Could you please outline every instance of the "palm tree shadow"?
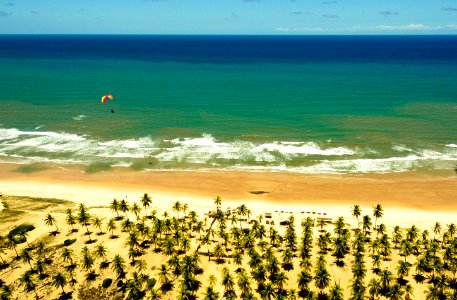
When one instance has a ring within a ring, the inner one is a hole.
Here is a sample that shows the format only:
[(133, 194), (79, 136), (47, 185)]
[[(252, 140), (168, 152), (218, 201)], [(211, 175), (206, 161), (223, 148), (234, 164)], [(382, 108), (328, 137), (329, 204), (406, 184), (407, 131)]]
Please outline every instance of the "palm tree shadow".
[(97, 274), (93, 271), (91, 272), (86, 275), (86, 280), (89, 281), (94, 281), (99, 275)]
[(338, 267), (343, 268), (345, 266), (345, 262), (342, 260), (336, 260), (335, 263)]
[(104, 261), (100, 263), (100, 269), (102, 269), (102, 270), (106, 269), (110, 266), (111, 262), (107, 261)]
[(58, 297), (60, 298), (56, 298), (59, 300), (63, 300), (72, 299), (72, 295), (73, 291), (68, 291), (70, 292), (63, 293)]
[(87, 241), (86, 240), (85, 244), (92, 244), (96, 242), (98, 240), (94, 239), (92, 239)]
[(75, 263), (73, 263), (69, 265), (64, 268), (69, 272), (73, 271), (77, 266)]
[(120, 237), (117, 235), (110, 235), (111, 236), (108, 238), (112, 239), (116, 239)]
[(38, 277), (40, 280), (44, 280), (48, 278), (50, 275), (46, 273), (42, 273), (38, 275)]
[(61, 233), (59, 232), (61, 231), (53, 230), (55, 231), (51, 231), (49, 234), (49, 236), (55, 236)]

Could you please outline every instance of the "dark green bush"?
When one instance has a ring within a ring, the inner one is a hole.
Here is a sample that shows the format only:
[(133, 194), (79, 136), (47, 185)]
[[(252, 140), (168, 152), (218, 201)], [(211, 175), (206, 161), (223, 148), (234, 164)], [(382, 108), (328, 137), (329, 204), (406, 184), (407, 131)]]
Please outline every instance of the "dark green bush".
[(102, 284), (103, 288), (107, 288), (111, 285), (112, 281), (112, 280), (111, 278), (107, 278), (105, 279), (104, 279)]
[(63, 246), (69, 246), (73, 244), (75, 241), (76, 243), (76, 239), (66, 239), (63, 244), (65, 245)]
[(22, 224), (12, 229), (8, 234), (9, 237), (12, 237), (26, 233), (35, 229), (35, 226), (34, 226), (30, 224)]

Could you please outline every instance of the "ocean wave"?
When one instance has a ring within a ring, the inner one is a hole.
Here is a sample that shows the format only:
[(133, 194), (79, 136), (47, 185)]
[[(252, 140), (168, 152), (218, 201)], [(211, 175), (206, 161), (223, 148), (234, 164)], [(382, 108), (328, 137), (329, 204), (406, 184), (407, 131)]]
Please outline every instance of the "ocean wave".
[(80, 121), (88, 117), (89, 116), (85, 115), (82, 114), (74, 117), (72, 117), (73, 120)]
[(119, 140), (101, 140), (88, 136), (62, 132), (40, 131), (24, 131), (13, 128), (0, 128), (0, 155), (4, 160), (10, 158), (15, 161), (32, 162), (70, 163), (90, 164), (102, 161), (115, 166), (128, 166), (142, 164), (154, 169), (205, 169), (233, 169), (273, 171), (286, 171), (306, 173), (339, 173), (400, 172), (417, 169), (450, 169), (457, 160), (457, 145), (451, 144), (435, 149), (421, 149), (400, 144), (392, 144), (390, 153), (366, 147), (341, 145), (329, 140), (321, 142), (311, 141), (280, 141), (258, 142), (242, 140), (222, 141), (207, 133), (199, 137), (188, 137), (172, 139), (156, 139), (149, 137)]

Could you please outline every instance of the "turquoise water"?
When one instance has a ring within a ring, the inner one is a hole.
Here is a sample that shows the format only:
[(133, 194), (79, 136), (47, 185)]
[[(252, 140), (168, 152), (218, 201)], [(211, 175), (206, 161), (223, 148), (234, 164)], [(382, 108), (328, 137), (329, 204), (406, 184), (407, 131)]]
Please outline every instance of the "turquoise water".
[[(129, 166), (136, 169), (219, 169), (274, 170), (311, 173), (394, 172), (413, 170), (441, 170), (454, 169), (457, 159), (457, 61), (391, 61), (342, 59), (334, 61), (319, 60), (277, 61), (273, 60), (233, 62), (151, 60), (111, 57), (31, 57), (11, 57), (5, 54), (0, 57), (0, 155), (1, 161), (94, 164), (102, 162), (115, 166)], [(106, 93), (114, 94), (115, 100), (102, 105), (99, 98)]]

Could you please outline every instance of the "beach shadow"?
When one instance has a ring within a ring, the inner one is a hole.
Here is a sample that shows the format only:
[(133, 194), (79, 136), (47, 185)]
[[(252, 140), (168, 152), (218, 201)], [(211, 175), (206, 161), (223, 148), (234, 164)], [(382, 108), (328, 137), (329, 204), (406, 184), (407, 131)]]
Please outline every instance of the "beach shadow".
[(40, 163), (34, 163), (30, 164), (22, 165), (13, 170), (13, 172), (25, 174), (29, 174), (38, 172), (50, 169), (50, 167)]
[(60, 298), (56, 298), (59, 300), (63, 300), (72, 299), (72, 294), (73, 292), (71, 291), (69, 292), (63, 293), (58, 297)]
[(103, 270), (109, 268), (110, 264), (112, 263), (108, 261), (104, 261), (100, 263), (100, 269)]
[(54, 237), (58, 235), (59, 233), (60, 235), (60, 231), (55, 230), (51, 232), (50, 231), (49, 236), (54, 236)]
[(88, 281), (92, 281), (96, 280), (96, 279), (99, 275), (94, 272), (91, 272), (86, 275), (86, 280)]
[(112, 169), (111, 165), (106, 163), (95, 163), (86, 167), (84, 171), (87, 174), (93, 174), (105, 171), (108, 171)]
[(249, 191), (250, 194), (259, 195), (266, 194), (264, 193), (269, 193), (268, 191), (258, 190), (256, 191)]
[(74, 264), (71, 264), (65, 267), (65, 269), (69, 272), (70, 272), (76, 269), (77, 265), (73, 263)]

